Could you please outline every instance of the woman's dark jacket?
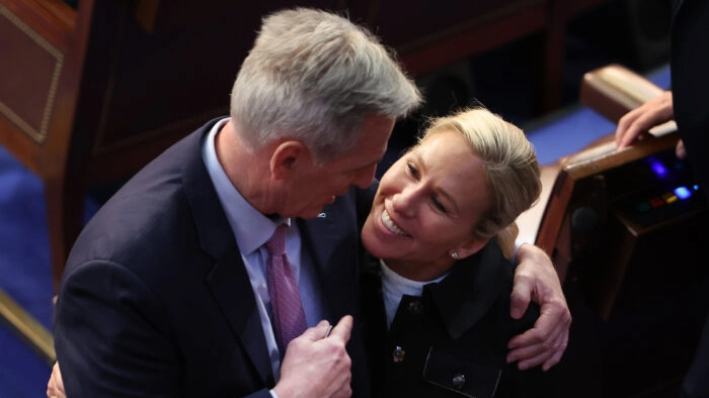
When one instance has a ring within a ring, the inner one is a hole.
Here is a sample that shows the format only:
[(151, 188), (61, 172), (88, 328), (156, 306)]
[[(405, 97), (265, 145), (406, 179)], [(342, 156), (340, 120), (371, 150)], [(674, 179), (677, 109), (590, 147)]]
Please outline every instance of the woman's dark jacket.
[(515, 364), (506, 364), (507, 344), (512, 337), (530, 328), (538, 316), (538, 307), (532, 305), (521, 321), (510, 318), (510, 297), (513, 279), (513, 266), (503, 256), (496, 242), (492, 241), (475, 255), (456, 262), (449, 274), (442, 282), (425, 285), (422, 297), (403, 296), (389, 331), (387, 331), (379, 262), (373, 258), (363, 269), (362, 295), (365, 326), (366, 345), (372, 371), (373, 397), (474, 397), (478, 398), (499, 397), (529, 397), (540, 396), (540, 368), (524, 371), (518, 371)]

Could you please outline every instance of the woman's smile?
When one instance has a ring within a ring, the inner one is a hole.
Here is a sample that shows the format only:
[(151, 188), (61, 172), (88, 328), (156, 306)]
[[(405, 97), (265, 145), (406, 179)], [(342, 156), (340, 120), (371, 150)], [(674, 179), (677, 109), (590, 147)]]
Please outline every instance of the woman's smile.
[(404, 236), (410, 236), (397, 225), (391, 218), (389, 214), (386, 209), (383, 209), (381, 217), (381, 220), (384, 226), (391, 232), (397, 235)]

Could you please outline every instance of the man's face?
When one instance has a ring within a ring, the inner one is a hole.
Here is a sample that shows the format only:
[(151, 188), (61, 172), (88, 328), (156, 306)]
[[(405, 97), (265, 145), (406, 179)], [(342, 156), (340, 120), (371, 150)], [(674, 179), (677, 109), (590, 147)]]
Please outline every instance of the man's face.
[(396, 119), (383, 116), (373, 115), (366, 119), (363, 127), (364, 131), (353, 149), (345, 155), (319, 166), (314, 164), (301, 172), (296, 178), (281, 215), (287, 217), (313, 218), (319, 214), (325, 205), (333, 203), (336, 197), (345, 194), (351, 185), (356, 185), (361, 188), (367, 188), (373, 181), (377, 164), (383, 157), (387, 148), (387, 144)]

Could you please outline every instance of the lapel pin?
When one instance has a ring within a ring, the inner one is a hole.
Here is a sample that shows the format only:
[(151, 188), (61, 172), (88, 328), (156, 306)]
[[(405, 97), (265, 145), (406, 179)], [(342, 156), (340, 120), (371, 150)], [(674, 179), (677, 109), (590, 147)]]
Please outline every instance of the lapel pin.
[(324, 212), (320, 213), (319, 213), (317, 217), (320, 218), (326, 218), (326, 213)]

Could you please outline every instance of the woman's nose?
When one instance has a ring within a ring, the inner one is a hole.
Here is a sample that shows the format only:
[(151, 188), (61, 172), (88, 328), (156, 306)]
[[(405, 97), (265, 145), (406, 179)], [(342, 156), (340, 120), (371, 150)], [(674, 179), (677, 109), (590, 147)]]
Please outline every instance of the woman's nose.
[(394, 195), (392, 199), (392, 204), (393, 210), (402, 215), (408, 217), (413, 217), (415, 214), (416, 191), (413, 189), (405, 189), (400, 192)]

